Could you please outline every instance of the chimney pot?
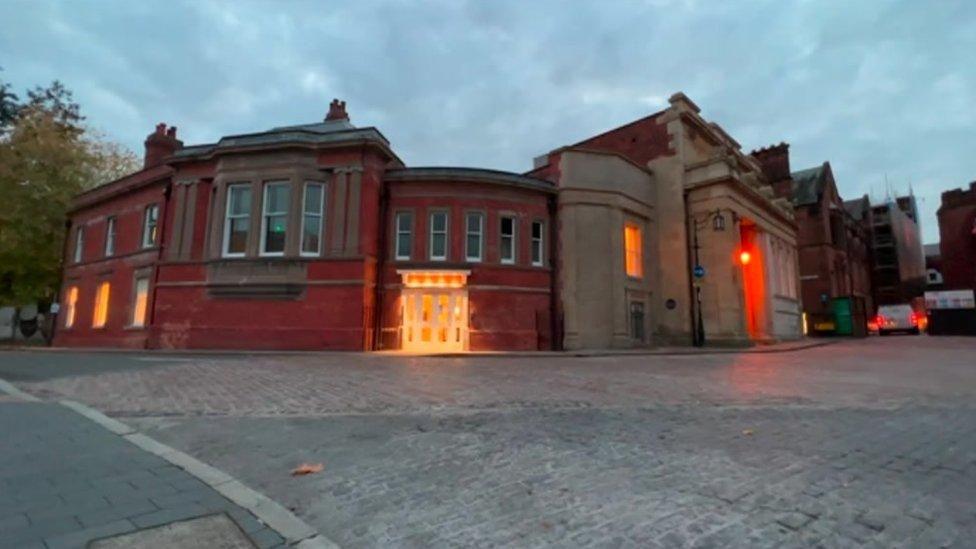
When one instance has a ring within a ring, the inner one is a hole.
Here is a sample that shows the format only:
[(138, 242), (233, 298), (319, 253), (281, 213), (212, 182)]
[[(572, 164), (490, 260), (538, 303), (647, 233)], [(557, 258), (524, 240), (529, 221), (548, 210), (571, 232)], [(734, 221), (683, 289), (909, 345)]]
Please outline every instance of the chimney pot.
[(336, 120), (349, 120), (349, 117), (346, 111), (346, 102), (336, 98), (330, 103), (329, 110), (325, 119), (325, 121)]
[(176, 138), (177, 127), (167, 127), (166, 123), (160, 123), (155, 126), (155, 131), (147, 136), (145, 143), (144, 169), (151, 168), (162, 164), (164, 159), (174, 153), (182, 147), (183, 143)]

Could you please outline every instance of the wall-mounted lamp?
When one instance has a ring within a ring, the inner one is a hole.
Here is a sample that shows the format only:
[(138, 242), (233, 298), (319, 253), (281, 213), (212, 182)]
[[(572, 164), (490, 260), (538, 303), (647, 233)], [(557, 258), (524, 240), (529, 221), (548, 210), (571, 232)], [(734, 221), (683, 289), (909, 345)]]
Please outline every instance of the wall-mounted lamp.
[(725, 225), (726, 225), (724, 216), (721, 212), (717, 212), (713, 219), (713, 231), (720, 232), (725, 230)]

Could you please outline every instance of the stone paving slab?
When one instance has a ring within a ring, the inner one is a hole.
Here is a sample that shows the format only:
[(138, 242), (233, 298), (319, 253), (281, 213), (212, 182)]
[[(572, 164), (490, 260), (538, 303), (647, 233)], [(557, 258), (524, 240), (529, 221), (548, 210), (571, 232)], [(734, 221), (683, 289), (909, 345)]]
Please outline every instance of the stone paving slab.
[(53, 403), (19, 402), (0, 402), (0, 431), (3, 435), (0, 456), (0, 547), (24, 547), (41, 543), (50, 548), (84, 547), (90, 540), (132, 531), (141, 528), (213, 513), (229, 513), (261, 548), (282, 546), (284, 539), (215, 491), (166, 461), (142, 450), (69, 409)]

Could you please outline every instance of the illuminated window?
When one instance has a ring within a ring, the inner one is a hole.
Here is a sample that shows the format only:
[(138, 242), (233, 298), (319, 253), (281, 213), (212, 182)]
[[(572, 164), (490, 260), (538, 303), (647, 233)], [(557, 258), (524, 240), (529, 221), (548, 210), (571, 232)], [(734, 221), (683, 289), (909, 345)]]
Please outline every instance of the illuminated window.
[(301, 256), (318, 256), (321, 251), (321, 231), (323, 222), (324, 200), (324, 184), (310, 182), (305, 185), (303, 201), (302, 236)]
[(76, 230), (75, 239), (75, 243), (73, 257), (73, 261), (76, 263), (80, 263), (83, 257), (84, 237), (84, 228), (79, 226)]
[(515, 218), (510, 216), (502, 216), (500, 219), (500, 262), (504, 264), (514, 264), (516, 260), (516, 239)]
[(625, 265), (627, 277), (641, 278), (643, 273), (642, 252), (642, 237), (641, 230), (636, 224), (626, 223), (624, 229)]
[(249, 235), (251, 206), (251, 184), (235, 184), (227, 186), (227, 200), (224, 227), (223, 257), (243, 257), (246, 252), (246, 248)]
[(543, 249), (543, 230), (544, 224), (540, 221), (534, 221), (531, 226), (531, 261), (533, 266), (541, 266), (544, 264)]
[(158, 204), (152, 204), (147, 206), (144, 212), (144, 217), (142, 241), (142, 248), (148, 248), (154, 246), (157, 241), (157, 233), (159, 209)]
[(141, 327), (145, 326), (147, 307), (149, 279), (144, 277), (135, 279), (135, 284), (134, 301), (132, 311), (131, 326), (136, 327)]
[(472, 262), (477, 262), (482, 260), (483, 237), (483, 222), (484, 218), (481, 213), (468, 213), (466, 217), (466, 243), (465, 256), (467, 261)]
[(115, 251), (116, 229), (116, 218), (112, 216), (107, 218), (106, 223), (106, 231), (104, 253), (106, 257), (114, 255)]
[(395, 241), (395, 259), (400, 260), (409, 260), (411, 256), (412, 242), (412, 232), (413, 218), (411, 212), (398, 212), (395, 217), (396, 238)]
[(72, 286), (67, 290), (64, 311), (64, 324), (65, 328), (71, 328), (74, 323), (76, 311), (76, 307), (78, 298), (78, 287)]
[(279, 256), (284, 254), (287, 231), (287, 223), (290, 195), (289, 182), (273, 182), (265, 184), (264, 191), (261, 239), (261, 255), (268, 256)]
[(109, 282), (103, 282), (98, 285), (96, 296), (92, 324), (93, 328), (99, 328), (104, 327), (107, 321), (108, 309), (109, 304), (110, 286)]
[(448, 214), (445, 212), (433, 212), (430, 214), (429, 259), (439, 261), (446, 260), (447, 255), (448, 237)]

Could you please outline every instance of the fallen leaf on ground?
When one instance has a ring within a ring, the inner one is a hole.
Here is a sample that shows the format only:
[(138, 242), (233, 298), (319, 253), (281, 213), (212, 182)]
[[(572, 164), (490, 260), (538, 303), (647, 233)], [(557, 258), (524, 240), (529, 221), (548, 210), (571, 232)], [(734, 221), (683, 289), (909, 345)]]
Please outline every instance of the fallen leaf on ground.
[(323, 470), (324, 466), (322, 463), (313, 464), (307, 463), (303, 463), (291, 471), (291, 476), (298, 476), (312, 474), (320, 472)]
[(752, 436), (754, 433), (755, 432), (751, 429), (744, 429), (742, 432), (742, 434), (748, 436)]

